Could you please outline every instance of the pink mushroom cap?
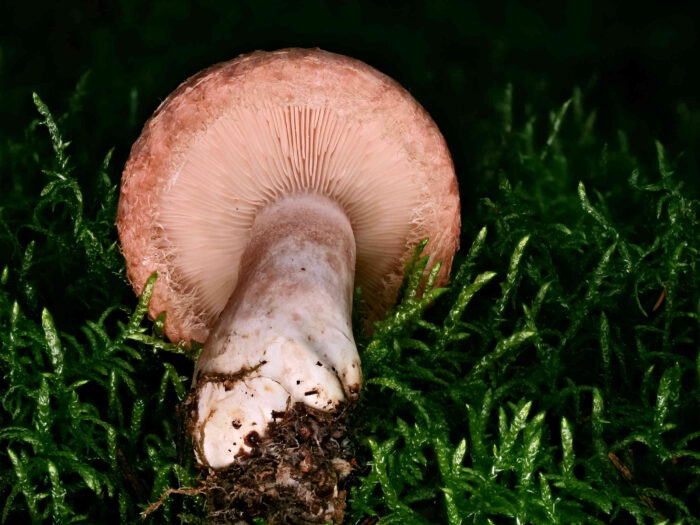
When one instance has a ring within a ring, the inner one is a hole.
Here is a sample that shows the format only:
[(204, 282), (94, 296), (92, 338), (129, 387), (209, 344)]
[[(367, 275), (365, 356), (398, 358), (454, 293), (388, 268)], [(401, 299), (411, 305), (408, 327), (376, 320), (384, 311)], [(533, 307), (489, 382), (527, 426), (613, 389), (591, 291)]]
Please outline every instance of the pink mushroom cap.
[(151, 273), (159, 271), (149, 310), (151, 318), (166, 312), (165, 332), (171, 341), (204, 341), (237, 284), (238, 269), (258, 210), (288, 195), (317, 192), (336, 201), (351, 221), (357, 249), (355, 285), (361, 287), (372, 318), (378, 318), (395, 301), (405, 265), (417, 243), (428, 237), (430, 263), (443, 262), (437, 285), (446, 283), (460, 232), (459, 195), (453, 164), (443, 136), (430, 116), (410, 94), (395, 81), (361, 61), (317, 49), (286, 49), (273, 52), (255, 52), (211, 67), (189, 78), (162, 102), (134, 144), (123, 173), (117, 224), (128, 277), (139, 295)]

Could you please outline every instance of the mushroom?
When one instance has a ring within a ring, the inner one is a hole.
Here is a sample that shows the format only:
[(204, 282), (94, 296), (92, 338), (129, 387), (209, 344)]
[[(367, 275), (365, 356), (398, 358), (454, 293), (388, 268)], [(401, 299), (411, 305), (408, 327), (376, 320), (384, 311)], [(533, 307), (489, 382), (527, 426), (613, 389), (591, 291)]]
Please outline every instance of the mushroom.
[[(123, 173), (117, 223), (129, 279), (139, 294), (150, 274), (159, 271), (148, 313), (154, 318), (166, 311), (164, 331), (172, 341), (205, 342), (195, 370), (190, 401), (190, 430), (198, 463), (213, 472), (231, 468), (255, 455), (280, 414), (292, 414), (294, 407), (306, 407), (309, 414), (337, 413), (357, 400), (363, 379), (350, 322), (354, 286), (362, 288), (370, 320), (379, 318), (396, 297), (406, 263), (416, 244), (427, 237), (431, 262), (443, 261), (437, 284), (447, 280), (460, 229), (458, 189), (451, 158), (442, 135), (426, 111), (396, 82), (360, 61), (320, 50), (286, 49), (273, 52), (256, 52), (213, 66), (188, 79), (161, 103), (134, 145)], [(314, 505), (320, 522), (342, 515), (342, 503)], [(293, 484), (278, 466), (276, 477)]]

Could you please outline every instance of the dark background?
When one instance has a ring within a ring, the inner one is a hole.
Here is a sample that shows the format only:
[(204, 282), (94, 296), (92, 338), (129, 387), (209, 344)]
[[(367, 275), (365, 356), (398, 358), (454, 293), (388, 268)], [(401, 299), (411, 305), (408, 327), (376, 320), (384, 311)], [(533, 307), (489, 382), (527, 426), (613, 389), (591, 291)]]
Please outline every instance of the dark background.
[(160, 101), (184, 79), (206, 66), (254, 50), (295, 46), (318, 47), (360, 58), (398, 80), (429, 110), (443, 131), (452, 151), (463, 188), (476, 182), (469, 179), (480, 145), (480, 130), (493, 114), (493, 100), (512, 82), (516, 114), (532, 107), (554, 110), (570, 97), (575, 86), (582, 87), (586, 107), (597, 109), (597, 131), (607, 140), (616, 140), (617, 129), (624, 129), (635, 152), (654, 160), (653, 139), (660, 139), (675, 156), (683, 151), (683, 171), (696, 177), (700, 125), (699, 10), (692, 2), (670, 5), (598, 1), (546, 2), (533, 9), (516, 2), (368, 2), (274, 1), (242, 2), (159, 0), (149, 2), (92, 0), (80, 3), (60, 2), (17, 2), (5, 8), (0, 20), (0, 134), (19, 139), (25, 126), (37, 115), (30, 96), (35, 90), (55, 113), (65, 110), (67, 97), (82, 74), (89, 70), (88, 91), (78, 129), (71, 130), (72, 154), (90, 156), (91, 165), (97, 165), (110, 147), (115, 146), (114, 166), (119, 170), (143, 123)]

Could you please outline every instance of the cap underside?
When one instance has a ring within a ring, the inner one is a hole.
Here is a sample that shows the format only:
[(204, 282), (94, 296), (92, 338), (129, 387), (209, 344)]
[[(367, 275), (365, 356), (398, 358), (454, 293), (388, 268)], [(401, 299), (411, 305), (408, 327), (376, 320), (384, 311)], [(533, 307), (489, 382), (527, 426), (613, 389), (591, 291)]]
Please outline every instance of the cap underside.
[(405, 263), (416, 243), (429, 236), (428, 252), (446, 263), (442, 275), (446, 277), (459, 234), (459, 205), (452, 163), (439, 130), (420, 106), (396, 83), (361, 62), (317, 50), (288, 50), (274, 53), (258, 53), (216, 66), (187, 81), (163, 103), (134, 146), (124, 173), (118, 223), (129, 275), (138, 291), (153, 270), (160, 270), (150, 314), (167, 311), (166, 332), (171, 339), (203, 340), (235, 288), (240, 258), (245, 248), (256, 213), (266, 205), (292, 194), (316, 192), (336, 200), (352, 223), (357, 247), (356, 285), (361, 287), (372, 313), (378, 316), (394, 298)]
[(339, 118), (326, 108), (288, 107), (236, 108), (213, 123), (192, 147), (186, 161), (163, 195), (157, 221), (162, 228), (161, 249), (169, 253), (175, 279), (188, 290), (194, 290), (206, 318), (212, 318), (223, 309), (236, 284), (236, 274), (256, 212), (267, 204), (296, 193), (315, 192), (325, 195), (340, 204), (351, 222), (357, 246), (361, 246), (357, 262), (357, 284), (370, 293), (382, 287), (383, 278), (401, 257), (410, 232), (414, 209), (419, 208), (420, 189), (412, 178), (403, 176), (409, 168), (392, 147), (377, 139), (382, 134), (376, 122), (365, 124)]

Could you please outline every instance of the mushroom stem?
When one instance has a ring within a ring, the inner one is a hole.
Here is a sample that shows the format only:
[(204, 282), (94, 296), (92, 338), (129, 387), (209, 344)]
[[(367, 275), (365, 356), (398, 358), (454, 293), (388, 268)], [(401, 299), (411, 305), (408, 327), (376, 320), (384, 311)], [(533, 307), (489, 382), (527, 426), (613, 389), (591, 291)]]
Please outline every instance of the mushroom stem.
[(355, 264), (355, 239), (349, 220), (341, 208), (328, 198), (315, 194), (302, 194), (285, 198), (265, 207), (256, 217), (251, 232), (251, 237), (243, 255), (237, 286), (211, 332), (196, 366), (193, 385), (195, 392), (191, 429), (198, 461), (209, 468), (220, 469), (232, 465), (237, 457), (246, 456), (253, 451), (271, 422), (298, 403), (328, 412), (335, 411), (358, 397), (362, 378), (359, 358), (352, 334), (351, 314)]

